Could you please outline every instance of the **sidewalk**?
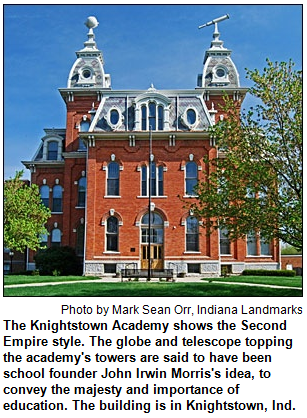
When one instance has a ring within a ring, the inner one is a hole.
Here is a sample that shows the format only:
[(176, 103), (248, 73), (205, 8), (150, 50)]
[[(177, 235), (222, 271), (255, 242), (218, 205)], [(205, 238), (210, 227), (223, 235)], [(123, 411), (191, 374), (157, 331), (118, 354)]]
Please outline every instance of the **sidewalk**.
[[(174, 283), (178, 283), (195, 282), (210, 284), (210, 283), (219, 284), (235, 285), (250, 286), (261, 287), (274, 288), (278, 288), (302, 290), (302, 287), (278, 286), (279, 285), (265, 284), (248, 283), (240, 282), (230, 282), (222, 281), (211, 279), (202, 280), (202, 278), (195, 277), (191, 276), (193, 277), (176, 278)], [(82, 283), (117, 283), (123, 283), (129, 282), (126, 280), (122, 282), (120, 278), (116, 277), (110, 277), (108, 278), (100, 278), (89, 280), (81, 280), (69, 281), (55, 282), (33, 283), (18, 284), (8, 285), (4, 285), (4, 288), (27, 287), (34, 286), (32, 287), (55, 285), (67, 284)], [(158, 283), (160, 279), (152, 279), (149, 283)], [(140, 280), (139, 283), (146, 282), (146, 280)]]

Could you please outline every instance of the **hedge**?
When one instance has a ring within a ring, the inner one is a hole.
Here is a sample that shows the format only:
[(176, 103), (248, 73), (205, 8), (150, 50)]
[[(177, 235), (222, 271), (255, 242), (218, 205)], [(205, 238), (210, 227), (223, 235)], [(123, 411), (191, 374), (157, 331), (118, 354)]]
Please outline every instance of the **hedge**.
[(296, 276), (296, 272), (293, 270), (275, 270), (255, 269), (251, 269), (249, 270), (247, 269), (242, 272), (242, 275), (247, 276), (277, 276), (292, 277)]

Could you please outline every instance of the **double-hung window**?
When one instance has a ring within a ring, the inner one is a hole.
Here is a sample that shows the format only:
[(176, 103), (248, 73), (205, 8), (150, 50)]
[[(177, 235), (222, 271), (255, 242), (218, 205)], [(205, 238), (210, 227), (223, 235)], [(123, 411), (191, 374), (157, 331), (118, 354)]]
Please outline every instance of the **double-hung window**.
[(40, 187), (40, 194), (42, 202), (48, 209), (49, 207), (49, 187), (46, 185), (44, 185)]
[(55, 185), (53, 188), (53, 195), (52, 208), (52, 212), (62, 212), (63, 210), (63, 204), (62, 200), (63, 191), (62, 186), (58, 185)]
[(108, 166), (107, 188), (107, 195), (110, 196), (119, 196), (119, 164), (116, 162), (110, 162)]
[(185, 170), (185, 191), (186, 195), (193, 196), (197, 195), (196, 194), (195, 189), (195, 185), (196, 187), (198, 179), (197, 172), (198, 168), (196, 163), (193, 161), (186, 163)]
[(151, 196), (163, 196), (164, 192), (164, 178), (163, 180), (164, 169), (162, 165), (156, 166), (155, 162), (151, 162), (150, 166), (142, 166), (141, 171), (141, 190), (142, 196), (149, 196), (149, 183), (150, 181), (151, 188), (150, 192)]
[(81, 177), (78, 182), (78, 207), (85, 207), (86, 191), (86, 177)]
[(198, 252), (199, 250), (199, 224), (197, 218), (193, 216), (189, 216), (186, 220), (186, 251), (191, 252)]
[(119, 233), (118, 226), (118, 219), (114, 216), (112, 216), (107, 219), (106, 240), (106, 250), (109, 251), (113, 251), (117, 252), (118, 250), (118, 231)]

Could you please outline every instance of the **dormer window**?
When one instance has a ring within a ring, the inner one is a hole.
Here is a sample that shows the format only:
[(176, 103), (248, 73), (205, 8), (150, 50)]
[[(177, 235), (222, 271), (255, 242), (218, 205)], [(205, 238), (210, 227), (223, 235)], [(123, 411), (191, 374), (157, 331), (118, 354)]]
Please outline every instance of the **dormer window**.
[(169, 116), (170, 112), (171, 100), (166, 96), (160, 93), (152, 86), (147, 92), (136, 97), (134, 102), (135, 108), (135, 123), (134, 130), (139, 131), (149, 131), (150, 129), (154, 131), (162, 131), (169, 130), (170, 128)]
[(158, 107), (155, 102), (150, 102), (147, 104), (145, 104), (141, 106), (142, 129), (143, 130), (149, 130), (150, 128), (153, 130), (163, 130), (164, 114), (164, 110), (162, 105), (158, 105)]
[(56, 141), (50, 141), (48, 142), (47, 153), (47, 159), (50, 160), (57, 160), (58, 156), (58, 142)]

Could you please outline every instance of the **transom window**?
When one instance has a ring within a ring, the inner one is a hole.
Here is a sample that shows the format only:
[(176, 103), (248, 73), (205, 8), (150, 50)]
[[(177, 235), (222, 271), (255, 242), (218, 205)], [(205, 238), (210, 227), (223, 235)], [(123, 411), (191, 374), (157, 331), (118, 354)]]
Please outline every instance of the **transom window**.
[(141, 108), (141, 129), (144, 130), (149, 130), (150, 128), (153, 130), (163, 130), (164, 115), (164, 111), (163, 106), (159, 105), (157, 105), (153, 102), (149, 102), (147, 106), (147, 104), (142, 105)]
[[(142, 196), (149, 196), (149, 180), (151, 183), (151, 196), (163, 196), (164, 191), (163, 182), (163, 166), (156, 166), (155, 162), (151, 162), (150, 166), (142, 166), (141, 173), (142, 178), (141, 179), (141, 192)], [(149, 171), (151, 167), (151, 172)]]
[(142, 244), (147, 244), (149, 241), (149, 215), (150, 217), (150, 225), (151, 223), (150, 232), (150, 242), (152, 243), (159, 244), (163, 244), (163, 227), (164, 223), (162, 218), (158, 213), (154, 212), (150, 212), (145, 214), (142, 219), (141, 226), (141, 234), (142, 232), (141, 240)]

